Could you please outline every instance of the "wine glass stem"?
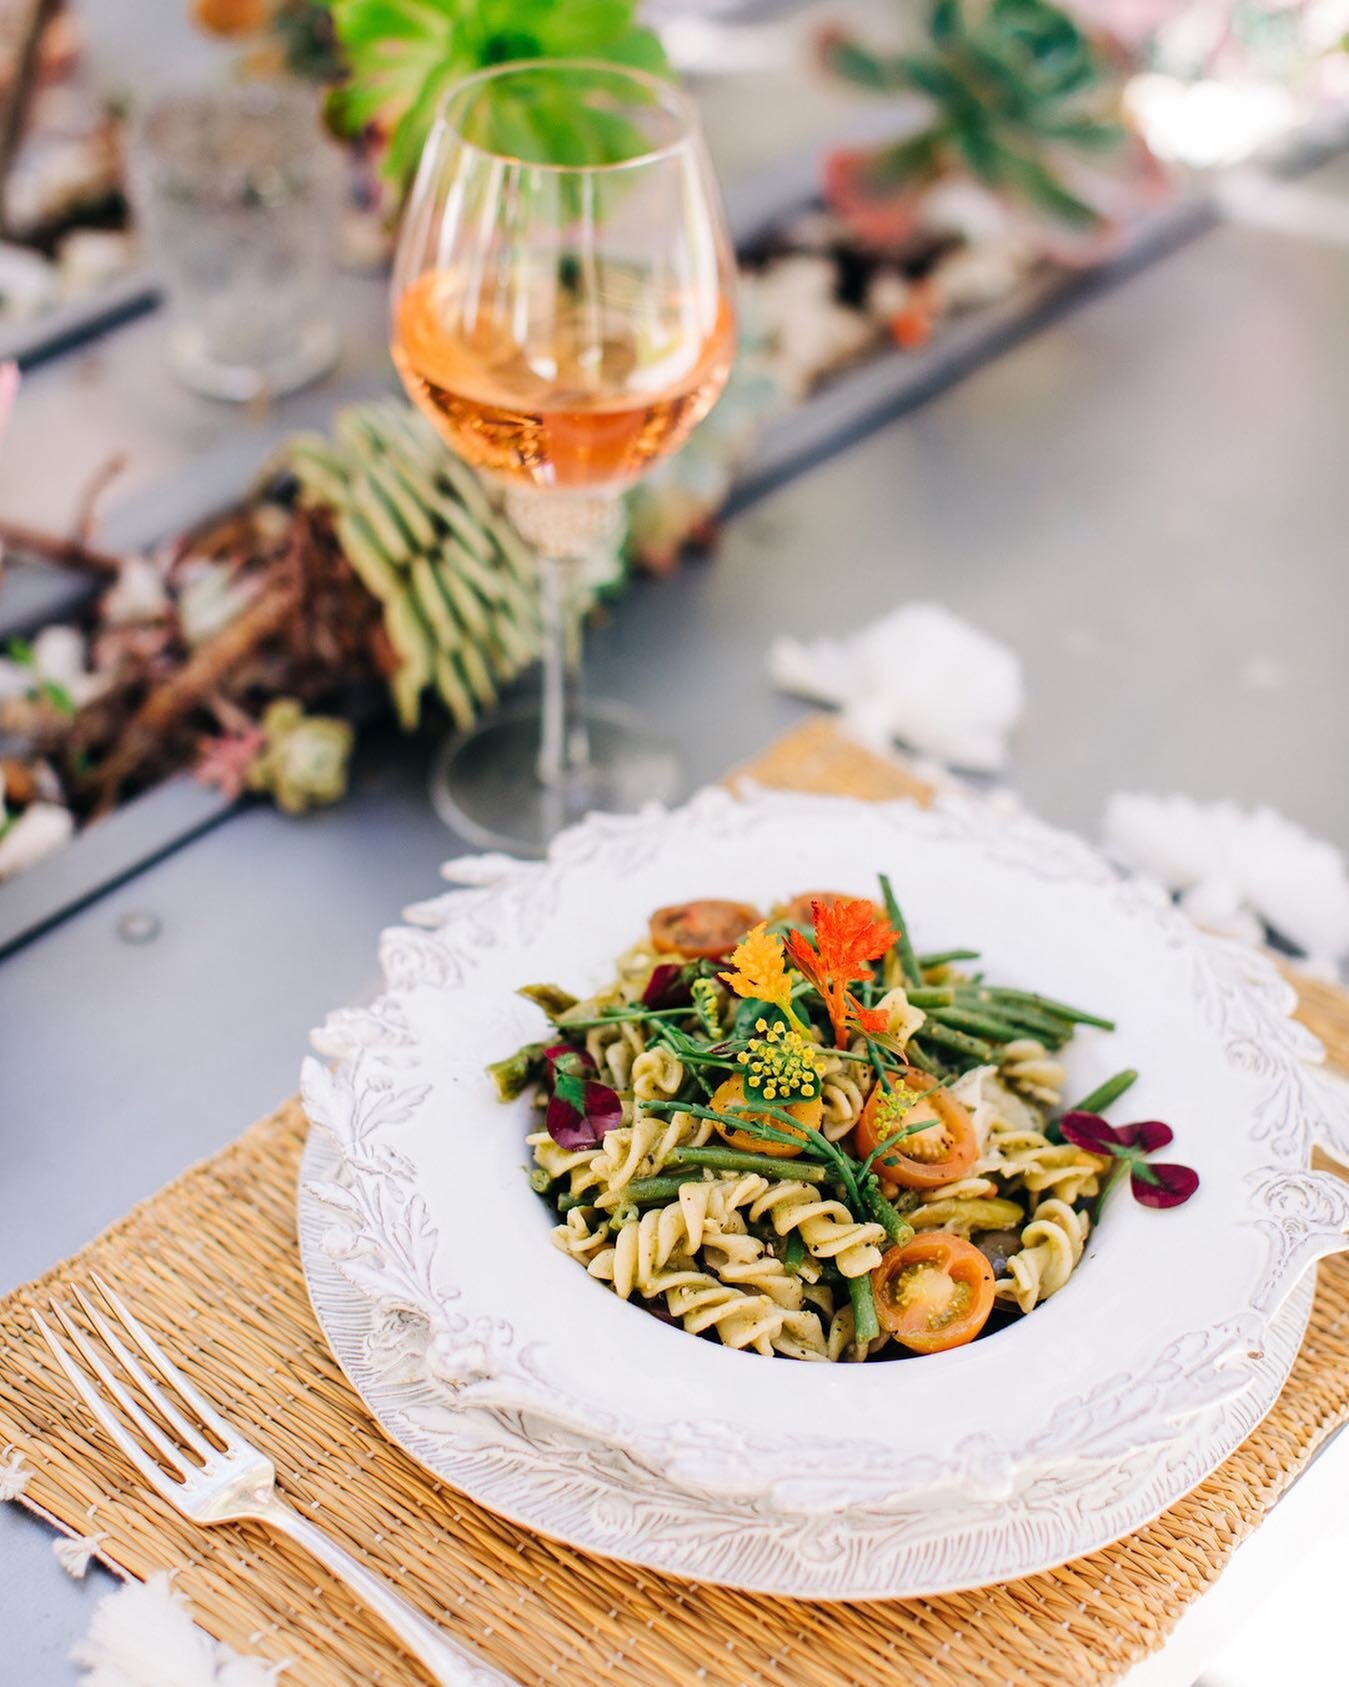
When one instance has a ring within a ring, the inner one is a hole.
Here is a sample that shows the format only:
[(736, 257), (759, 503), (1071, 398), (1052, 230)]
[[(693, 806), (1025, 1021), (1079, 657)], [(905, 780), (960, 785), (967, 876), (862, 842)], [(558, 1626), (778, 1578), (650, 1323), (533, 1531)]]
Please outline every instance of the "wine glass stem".
[(545, 554), (539, 558), (543, 652), (542, 729), (537, 774), (543, 785), (560, 793), (565, 807), (583, 806), (588, 782), (590, 755), (585, 709), (579, 579), (583, 567), (577, 559)]

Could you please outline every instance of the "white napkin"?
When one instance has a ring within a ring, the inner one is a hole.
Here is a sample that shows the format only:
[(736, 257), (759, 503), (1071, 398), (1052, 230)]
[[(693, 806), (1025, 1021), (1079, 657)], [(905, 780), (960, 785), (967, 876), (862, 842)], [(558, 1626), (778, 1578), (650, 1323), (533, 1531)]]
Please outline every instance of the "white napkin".
[(1007, 761), (1007, 740), (1023, 709), (1023, 685), (1020, 664), (1014, 652), (938, 604), (909, 604), (844, 639), (776, 640), (769, 651), (769, 672), (775, 684), (785, 690), (842, 707), (846, 726), (861, 741), (881, 749), (895, 739), (945, 765), (983, 772), (1000, 770)]
[(1231, 802), (1201, 803), (1186, 797), (1120, 793), (1109, 799), (1103, 823), (1104, 848), (1118, 862), (1162, 880), (1200, 926), (1249, 941), (1261, 942), (1266, 925), (1307, 954), (1315, 968), (1334, 976), (1335, 967), (1349, 952), (1349, 878), (1343, 853), (1266, 806), (1248, 811)]

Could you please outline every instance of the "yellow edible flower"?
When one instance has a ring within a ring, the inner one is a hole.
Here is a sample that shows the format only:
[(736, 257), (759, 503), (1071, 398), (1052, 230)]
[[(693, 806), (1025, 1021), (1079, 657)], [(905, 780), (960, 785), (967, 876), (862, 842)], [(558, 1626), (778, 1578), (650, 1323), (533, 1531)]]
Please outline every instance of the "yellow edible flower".
[(731, 956), (731, 962), (736, 971), (720, 974), (722, 981), (736, 994), (745, 999), (761, 1000), (779, 1007), (784, 1014), (795, 1021), (791, 1005), (792, 981), (786, 966), (781, 937), (767, 933), (766, 922), (761, 922), (746, 934)]

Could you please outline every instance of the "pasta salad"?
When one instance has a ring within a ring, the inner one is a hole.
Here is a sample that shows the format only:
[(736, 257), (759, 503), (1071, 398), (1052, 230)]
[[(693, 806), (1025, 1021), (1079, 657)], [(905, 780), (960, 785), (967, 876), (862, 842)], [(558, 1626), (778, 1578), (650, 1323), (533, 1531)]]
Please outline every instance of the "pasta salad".
[(1156, 1207), (1180, 1204), (1199, 1182), (1189, 1168), (1148, 1159), (1173, 1133), (1158, 1121), (1112, 1128), (1099, 1116), (1137, 1077), (1122, 1071), (1064, 1113), (1062, 1052), (1082, 1025), (1114, 1030), (1112, 1021), (1034, 993), (986, 982), (974, 950), (917, 953), (888, 879), (881, 875), (879, 900), (807, 892), (765, 913), (739, 902), (705, 898), (655, 911), (644, 939), (618, 958), (611, 983), (583, 1001), (553, 983), (522, 988), (550, 1021), (551, 1034), (488, 1068), (504, 1101), (532, 1094), (531, 1183), (555, 1213), (554, 1242), (594, 1278), (666, 1321), (734, 1348), (807, 1361), (853, 1361), (950, 1350), (1032, 1310), (1064, 1287), (1078, 1265), (1102, 1200), (1127, 1172), (1137, 1199)]

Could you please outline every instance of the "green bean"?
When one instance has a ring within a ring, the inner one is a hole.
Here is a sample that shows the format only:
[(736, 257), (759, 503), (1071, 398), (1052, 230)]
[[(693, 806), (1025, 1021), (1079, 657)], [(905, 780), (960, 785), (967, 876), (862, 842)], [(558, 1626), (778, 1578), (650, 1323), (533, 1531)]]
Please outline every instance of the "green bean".
[(865, 1274), (846, 1279), (853, 1312), (855, 1341), (860, 1345), (874, 1340), (880, 1332), (870, 1277)]
[(551, 1189), (554, 1180), (551, 1174), (541, 1166), (536, 1165), (528, 1172), (528, 1177), (531, 1188), (538, 1194), (547, 1195)]
[(898, 952), (905, 979), (907, 985), (921, 986), (923, 981), (916, 955), (912, 945), (907, 926), (887, 876), (882, 873), (879, 878), (885, 905), (890, 922), (898, 934)]
[(627, 1184), (622, 1192), (624, 1201), (636, 1205), (662, 1204), (677, 1198), (682, 1185), (702, 1178), (701, 1168), (691, 1167), (686, 1172), (636, 1179)]
[(919, 955), (917, 959), (920, 969), (925, 972), (955, 962), (980, 959), (980, 952), (964, 949), (949, 950)]
[(881, 1224), (891, 1245), (901, 1245), (913, 1236), (912, 1227), (905, 1222), (886, 1198), (874, 1173), (870, 1173), (859, 1182), (867, 1213), (873, 1221)]
[(995, 1049), (988, 1042), (930, 1020), (915, 1034), (922, 1041), (984, 1063), (991, 1063), (995, 1057)]
[(579, 998), (554, 984), (545, 983), (522, 986), (515, 993), (541, 1008), (549, 1019), (556, 1023), (561, 1016), (578, 1005)]
[(513, 1054), (486, 1067), (486, 1071), (493, 1079), (499, 1099), (504, 1102), (515, 1100), (529, 1085), (542, 1077), (544, 1069), (543, 1053), (546, 1045), (542, 1043), (526, 1044)]
[(956, 987), (956, 1006), (974, 1011), (988, 1011), (1018, 1028), (1024, 1036), (1037, 1038), (1051, 1047), (1057, 1047), (1069, 1039), (1074, 1031), (1068, 1022), (1040, 1013), (1019, 1003), (1010, 1003), (996, 997), (988, 990), (978, 987)]
[(953, 1007), (956, 999), (954, 988), (949, 987), (923, 987), (905, 991), (907, 999), (911, 1005), (926, 1010)]
[(914, 1041), (910, 1040), (905, 1049), (905, 1056), (909, 1064), (928, 1075), (941, 1076), (940, 1064), (918, 1046)]
[(565, 1214), (576, 1208), (589, 1208), (595, 1206), (590, 1192), (580, 1195), (573, 1195), (565, 1193), (559, 1196), (556, 1203), (559, 1213)]
[(1124, 1069), (1096, 1087), (1067, 1111), (1101, 1113), (1128, 1090), (1138, 1078), (1138, 1072), (1134, 1069)]
[(1021, 1027), (996, 1017), (959, 1008), (952, 1007), (931, 1010), (930, 1018), (949, 1028), (975, 1035), (993, 1043), (1006, 1043), (1021, 1039), (1025, 1034)]
[(679, 1147), (670, 1156), (671, 1163), (720, 1171), (762, 1175), (777, 1179), (785, 1175), (810, 1183), (822, 1183), (826, 1174), (825, 1167), (818, 1162), (759, 1155), (726, 1147), (706, 1146), (702, 1147)]
[(793, 1229), (788, 1236), (783, 1257), (784, 1268), (793, 1275), (799, 1275), (805, 1260), (807, 1251), (804, 1239), (799, 1229)]
[(999, 987), (990, 987), (989, 993), (1001, 1001), (1019, 1003), (1073, 1024), (1083, 1024), (1109, 1031), (1116, 1030), (1115, 1021), (1074, 1008), (1033, 992), (1027, 992)]

